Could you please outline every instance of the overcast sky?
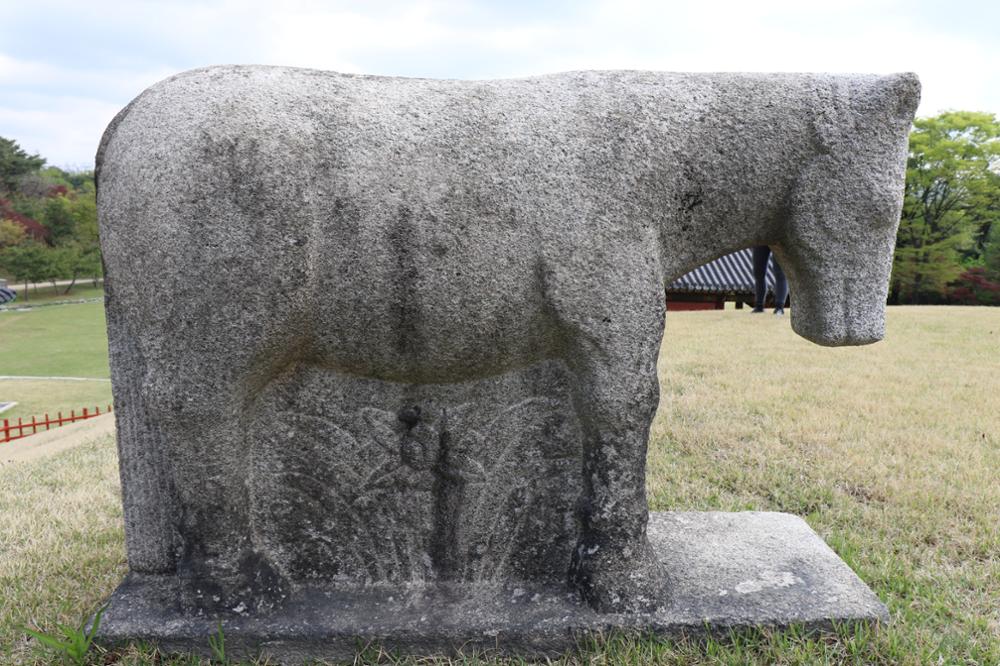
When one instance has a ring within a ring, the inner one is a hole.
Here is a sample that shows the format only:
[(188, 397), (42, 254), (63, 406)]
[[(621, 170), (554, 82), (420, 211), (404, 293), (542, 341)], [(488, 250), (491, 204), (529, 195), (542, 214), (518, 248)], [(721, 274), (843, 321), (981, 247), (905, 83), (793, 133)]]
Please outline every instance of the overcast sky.
[(0, 0), (0, 133), (61, 167), (90, 169), (100, 134), (117, 111), (146, 87), (174, 73), (199, 66), (224, 63), (256, 63), (299, 66), (362, 73), (449, 78), (513, 77), (569, 70), (622, 68), (685, 71), (743, 71), (918, 72), (924, 84), (920, 116), (954, 108), (1000, 113), (1000, 1), (788, 0), (754, 0), (673, 2), (645, 0), (339, 2), (312, 0), (85, 0)]

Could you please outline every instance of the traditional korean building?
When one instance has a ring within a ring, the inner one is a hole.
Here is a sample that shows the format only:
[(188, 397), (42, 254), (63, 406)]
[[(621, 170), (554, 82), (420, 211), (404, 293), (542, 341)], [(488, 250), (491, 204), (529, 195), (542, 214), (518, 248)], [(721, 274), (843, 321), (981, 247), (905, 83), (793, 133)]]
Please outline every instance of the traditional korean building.
[(16, 292), (12, 289), (8, 288), (4, 280), (0, 280), (0, 306), (13, 301), (16, 299)]
[[(691, 271), (669, 285), (666, 290), (668, 311), (715, 309), (724, 309), (725, 301), (734, 301), (739, 309), (746, 303), (752, 306), (754, 298), (754, 283), (752, 261), (752, 250), (748, 248), (718, 258)], [(768, 263), (766, 280), (768, 288), (768, 298), (772, 298), (771, 291), (774, 285), (773, 254)]]

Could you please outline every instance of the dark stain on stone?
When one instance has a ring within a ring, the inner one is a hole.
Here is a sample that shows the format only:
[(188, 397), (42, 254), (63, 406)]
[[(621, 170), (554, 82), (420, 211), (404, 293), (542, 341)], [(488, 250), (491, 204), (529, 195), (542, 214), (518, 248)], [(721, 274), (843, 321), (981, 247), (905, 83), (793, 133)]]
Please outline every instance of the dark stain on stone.
[(249, 610), (260, 611), (267, 611), (277, 607), (288, 594), (287, 585), (283, 578), (259, 552), (249, 550), (244, 553), (239, 562), (238, 569), (241, 579), (245, 582), (247, 595), (251, 601)]
[(680, 199), (680, 203), (681, 207), (684, 212), (691, 212), (697, 207), (703, 204), (704, 200), (704, 195), (700, 186), (696, 190), (684, 193)]
[(344, 238), (356, 239), (360, 234), (362, 226), (361, 212), (354, 202), (344, 197), (335, 197), (333, 200), (330, 218), (332, 223), (340, 236)]
[(447, 429), (447, 413), (441, 417), (437, 458), (432, 471), (435, 479), (432, 490), (435, 508), (434, 515), (434, 526), (430, 546), (430, 553), (433, 567), (439, 580), (452, 580), (461, 576), (462, 558), (457, 551), (458, 532), (463, 504), (465, 480), (456, 472), (451, 432)]
[(409, 430), (415, 427), (420, 420), (421, 412), (419, 405), (416, 405), (402, 409), (398, 414), (398, 420), (406, 425)]
[(401, 359), (406, 359), (407, 364), (416, 365), (424, 355), (423, 326), (423, 313), (418, 286), (419, 276), (418, 262), (419, 244), (413, 211), (407, 206), (401, 205), (394, 219), (387, 239), (391, 253), (395, 260), (394, 273), (392, 280), (392, 288), (400, 295), (392, 302), (393, 327), (395, 335), (395, 345)]

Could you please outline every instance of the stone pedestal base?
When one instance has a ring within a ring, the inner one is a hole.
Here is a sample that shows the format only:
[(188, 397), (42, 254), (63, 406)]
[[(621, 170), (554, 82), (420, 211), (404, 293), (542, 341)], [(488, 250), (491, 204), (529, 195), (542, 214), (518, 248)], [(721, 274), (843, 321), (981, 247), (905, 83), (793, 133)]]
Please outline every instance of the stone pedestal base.
[(130, 575), (112, 596), (100, 630), (100, 642), (107, 645), (138, 639), (153, 642), (165, 650), (209, 654), (209, 638), (222, 622), (228, 655), (240, 656), (264, 654), (281, 663), (299, 663), (308, 658), (348, 658), (368, 644), (380, 644), (388, 650), (419, 654), (442, 654), (486, 650), (527, 655), (560, 653), (575, 646), (580, 637), (589, 632), (632, 630), (665, 635), (744, 627), (801, 624), (814, 629), (828, 628), (835, 622), (887, 622), (887, 610), (875, 595), (800, 518), (780, 513), (667, 512), (650, 514), (649, 538), (671, 579), (671, 593), (661, 610), (651, 616), (598, 615), (567, 590), (515, 584), (499, 587), (442, 584), (409, 588), (383, 588), (352, 591), (310, 588), (293, 594), (280, 609), (266, 615), (189, 616), (178, 612), (179, 582), (175, 577)]

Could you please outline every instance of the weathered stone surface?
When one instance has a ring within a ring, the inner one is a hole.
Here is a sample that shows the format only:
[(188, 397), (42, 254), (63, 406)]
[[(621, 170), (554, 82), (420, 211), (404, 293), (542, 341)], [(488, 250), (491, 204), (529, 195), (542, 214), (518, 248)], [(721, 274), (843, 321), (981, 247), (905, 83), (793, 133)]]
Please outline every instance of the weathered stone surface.
[(663, 330), (665, 283), (727, 251), (756, 244), (772, 245), (793, 286), (795, 330), (820, 344), (862, 344), (879, 339), (905, 166), (906, 136), (919, 95), (916, 77), (581, 72), (518, 80), (469, 82), (386, 78), (267, 67), (216, 67), (178, 75), (147, 90), (112, 121), (97, 155), (97, 182), (129, 563), (134, 579), (172, 581), (180, 617), (210, 617), (240, 610), (263, 624), (318, 590), (451, 589), (552, 586), (581, 596), (600, 613), (648, 613), (669, 600), (668, 579), (646, 538), (645, 459), (648, 430), (659, 400), (656, 361)]
[[(888, 612), (875, 595), (801, 519), (785, 513), (651, 513), (648, 536), (664, 569), (672, 572), (672, 592), (655, 614), (598, 614), (563, 587), (538, 585), (490, 587), (468, 583), (400, 589), (371, 586), (350, 591), (334, 587), (314, 587), (295, 594), (278, 612), (263, 617), (230, 613), (221, 616), (229, 650), (244, 657), (265, 654), (281, 663), (300, 663), (308, 657), (351, 658), (360, 645), (377, 644), (403, 653), (444, 654), (481, 650), (532, 655), (560, 653), (575, 647), (579, 638), (589, 632), (636, 631), (664, 636), (747, 627), (778, 627), (799, 623), (810, 629), (829, 628), (833, 622), (885, 622)], [(176, 577), (133, 574), (115, 594), (101, 630), (107, 643), (141, 637), (167, 649), (208, 653), (208, 636), (218, 631), (216, 616), (195, 616), (176, 612)]]
[[(355, 377), (341, 377), (309, 365), (275, 381), (259, 396), (246, 432), (251, 539), (289, 579), (373, 584), (430, 582), (441, 579), (475, 583), (526, 580), (563, 584), (577, 538), (576, 505), (581, 492), (579, 427), (572, 414), (565, 375), (556, 364), (543, 363), (521, 372), (454, 384), (413, 386)], [(412, 429), (396, 411), (371, 406), (411, 405), (420, 412)]]

